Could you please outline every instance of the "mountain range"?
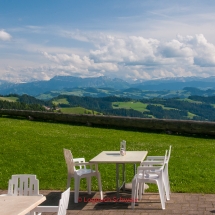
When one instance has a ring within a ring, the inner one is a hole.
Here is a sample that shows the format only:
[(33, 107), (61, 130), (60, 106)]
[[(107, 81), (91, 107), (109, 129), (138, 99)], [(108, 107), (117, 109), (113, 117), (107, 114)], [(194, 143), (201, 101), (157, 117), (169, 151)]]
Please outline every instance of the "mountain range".
[(67, 91), (67, 92), (72, 91), (76, 88), (90, 88), (92, 91), (92, 88), (106, 88), (114, 90), (133, 91), (139, 91), (143, 90), (147, 91), (163, 91), (178, 90), (182, 90), (187, 87), (196, 88), (200, 90), (215, 90), (215, 75), (207, 78), (195, 77), (188, 77), (170, 78), (151, 80), (139, 80), (131, 82), (130, 83), (121, 79), (117, 78), (113, 79), (105, 76), (90, 78), (83, 78), (71, 76), (56, 76), (51, 79), (47, 81), (38, 81), (26, 83), (12, 83), (0, 80), (0, 95), (17, 94), (19, 95), (26, 94), (34, 96), (38, 96), (42, 94), (50, 92)]

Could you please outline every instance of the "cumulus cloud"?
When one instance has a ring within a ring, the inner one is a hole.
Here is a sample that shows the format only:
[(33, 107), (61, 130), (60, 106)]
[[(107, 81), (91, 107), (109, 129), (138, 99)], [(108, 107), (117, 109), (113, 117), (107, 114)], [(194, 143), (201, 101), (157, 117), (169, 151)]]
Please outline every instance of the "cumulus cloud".
[[(118, 69), (117, 64), (106, 62), (95, 63), (93, 59), (91, 59), (87, 56), (81, 56), (74, 54), (69, 55), (67, 54), (57, 54), (55, 55), (44, 52), (43, 54), (46, 58), (55, 63), (56, 63), (56, 67), (63, 70), (63, 69), (67, 71), (67, 74), (73, 75), (74, 73), (82, 76), (101, 76), (105, 72), (113, 71), (117, 71)], [(98, 72), (98, 75), (94, 74)]]
[(0, 40), (6, 41), (11, 39), (11, 35), (3, 30), (0, 30)]
[(162, 78), (166, 77), (189, 76), (208, 74), (204, 67), (215, 67), (215, 46), (207, 41), (203, 34), (191, 36), (184, 36), (178, 35), (177, 38), (164, 42), (151, 38), (146, 38), (139, 36), (120, 37), (107, 35), (100, 40), (97, 41), (95, 45), (95, 49), (91, 50), (88, 55), (68, 54), (50, 54), (44, 51), (43, 55), (63, 70), (63, 69), (67, 70), (70, 74), (75, 72), (76, 74), (88, 76), (99, 74), (111, 76), (138, 79)]
[(98, 34), (98, 39), (96, 40), (96, 36), (84, 33), (84, 35), (79, 32), (75, 32), (74, 35), (70, 35), (74, 39), (77, 35), (78, 40), (88, 42), (94, 45), (88, 52), (76, 52), (76, 50), (71, 48), (71, 50), (67, 49), (67, 52), (59, 48), (55, 51), (49, 47), (42, 47), (43, 53), (42, 51), (44, 65), (39, 67), (25, 68), (19, 71), (27, 76), (36, 79), (40, 78), (46, 80), (56, 75), (71, 75), (83, 77), (93, 77), (105, 75), (108, 76), (129, 79), (149, 79), (170, 77), (193, 76), (207, 76), (214, 75), (215, 69), (215, 44), (209, 43), (203, 34), (189, 35), (184, 36), (178, 35), (173, 39), (166, 41), (150, 38), (146, 38), (142, 36), (126, 36)]
[(198, 34), (200, 35), (181, 37), (183, 36), (179, 36), (179, 38), (181, 41), (192, 49), (194, 53), (193, 56), (193, 63), (198, 66), (203, 67), (215, 67), (215, 45), (208, 42), (204, 36), (203, 34)]

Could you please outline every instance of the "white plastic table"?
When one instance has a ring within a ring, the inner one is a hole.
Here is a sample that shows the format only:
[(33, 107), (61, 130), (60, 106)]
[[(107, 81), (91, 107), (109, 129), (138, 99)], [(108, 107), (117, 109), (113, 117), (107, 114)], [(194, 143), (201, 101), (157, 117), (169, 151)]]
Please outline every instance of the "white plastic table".
[(46, 200), (46, 197), (44, 196), (0, 196), (0, 214), (3, 215), (24, 215), (31, 211), (33, 209)]
[[(103, 151), (95, 157), (88, 162), (95, 163), (116, 163), (116, 183), (117, 199), (119, 196), (119, 192), (121, 188), (125, 189), (125, 164), (131, 163), (136, 164), (136, 163), (140, 163), (144, 160), (147, 155), (148, 152), (146, 151), (126, 151), (126, 155), (122, 156), (121, 156), (119, 151)], [(121, 186), (120, 187), (119, 178), (119, 166), (121, 163), (123, 170), (123, 182)], [(136, 167), (135, 168), (136, 170)]]

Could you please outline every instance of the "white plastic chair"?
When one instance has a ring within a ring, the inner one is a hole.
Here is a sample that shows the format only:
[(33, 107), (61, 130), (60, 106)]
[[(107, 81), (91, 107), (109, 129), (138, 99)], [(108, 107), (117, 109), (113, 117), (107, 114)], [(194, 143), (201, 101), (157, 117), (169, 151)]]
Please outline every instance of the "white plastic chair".
[[(18, 174), (16, 175), (12, 175), (12, 176), (8, 183), (8, 192), (7, 194), (3, 194), (5, 197), (5, 195), (14, 196), (42, 196), (42, 194), (39, 194), (39, 181), (40, 180), (36, 179), (36, 175), (26, 174)], [(29, 213), (25, 214), (27, 215), (31, 214)]]
[(41, 215), (41, 213), (46, 212), (57, 212), (57, 215), (66, 215), (69, 202), (70, 192), (70, 188), (69, 188), (61, 194), (61, 198), (59, 202), (59, 206), (38, 206), (30, 212), (30, 215)]
[(164, 164), (161, 166), (139, 166), (137, 170), (137, 174), (134, 177), (132, 181), (132, 199), (131, 206), (133, 210), (135, 206), (135, 202), (139, 196), (139, 200), (141, 200), (142, 196), (142, 192), (144, 192), (144, 189), (142, 189), (142, 185), (146, 183), (153, 183), (157, 184), (159, 192), (161, 203), (162, 209), (165, 209), (165, 203), (166, 199), (165, 194), (163, 180), (164, 170), (166, 167), (166, 163), (162, 163)]
[(17, 196), (42, 196), (42, 194), (39, 194), (39, 181), (40, 180), (36, 179), (36, 175), (23, 174), (20, 174), (16, 175), (12, 175), (12, 177), (9, 181), (8, 186), (8, 193), (4, 195)]
[[(93, 177), (93, 176), (97, 177), (100, 195), (101, 200), (103, 199), (103, 195), (102, 188), (100, 172), (98, 170), (98, 165), (92, 164), (88, 162), (87, 161), (86, 163), (84, 158), (73, 158), (71, 151), (67, 149), (64, 149), (64, 155), (67, 166), (68, 173), (67, 182), (67, 188), (70, 188), (71, 178), (74, 178), (74, 190), (75, 188), (74, 197), (74, 202), (77, 203), (78, 203), (79, 191), (80, 183), (80, 179), (82, 178), (86, 178), (87, 180), (87, 186), (88, 194), (91, 194), (91, 177)], [(86, 166), (87, 165), (88, 165), (92, 168), (91, 169), (87, 169)], [(95, 165), (95, 170), (92, 169), (93, 165)], [(76, 170), (76, 167), (80, 167), (78, 168)]]
[(147, 156), (146, 161), (144, 161), (140, 164), (143, 165), (145, 164), (143, 163), (148, 161), (155, 162), (165, 162), (166, 164), (166, 166), (164, 174), (164, 182), (166, 194), (167, 200), (170, 200), (170, 193), (171, 195), (170, 187), (169, 178), (168, 167), (171, 154), (171, 150), (172, 146), (170, 144), (170, 146), (167, 154), (167, 150), (165, 156)]

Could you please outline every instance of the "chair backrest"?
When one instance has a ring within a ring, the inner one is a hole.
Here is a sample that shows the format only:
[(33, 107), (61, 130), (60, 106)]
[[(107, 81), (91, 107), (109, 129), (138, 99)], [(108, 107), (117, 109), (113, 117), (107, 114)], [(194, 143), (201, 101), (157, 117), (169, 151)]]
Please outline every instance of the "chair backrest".
[[(151, 173), (156, 173), (160, 172), (162, 176), (163, 171), (166, 169), (167, 163), (168, 162), (162, 162), (159, 164), (154, 165), (156, 166), (149, 164), (151, 165), (140, 165), (137, 169), (137, 178), (138, 176), (145, 177), (149, 177)], [(167, 149), (164, 156), (164, 161), (168, 160), (167, 159)], [(158, 169), (157, 170), (149, 169), (155, 167), (156, 167), (157, 165)], [(148, 170), (147, 168), (148, 166)]]
[(75, 165), (75, 163), (85, 163), (85, 158), (73, 158), (73, 156), (70, 150), (66, 149), (64, 149), (64, 154), (65, 160), (67, 165), (68, 175), (73, 176), (78, 169), (86, 169), (86, 165), (81, 165), (76, 168)]
[(12, 177), (9, 181), (8, 188), (8, 195), (17, 196), (35, 196), (40, 195), (39, 192), (39, 181), (40, 180), (36, 179), (36, 175), (22, 174), (18, 174), (20, 175), (12, 175)]
[(66, 211), (68, 207), (70, 194), (70, 188), (69, 188), (61, 194), (61, 198), (59, 202), (59, 206), (57, 215), (66, 215)]
[(168, 151), (167, 160), (166, 158), (167, 162), (168, 163), (170, 158), (171, 152), (172, 145), (171, 147), (171, 144)]
[(74, 175), (75, 171), (75, 165), (74, 167), (73, 157), (71, 151), (67, 149), (63, 149), (64, 151), (64, 155), (67, 166), (68, 174), (69, 175), (71, 176)]

